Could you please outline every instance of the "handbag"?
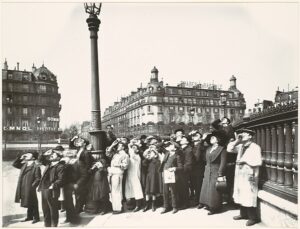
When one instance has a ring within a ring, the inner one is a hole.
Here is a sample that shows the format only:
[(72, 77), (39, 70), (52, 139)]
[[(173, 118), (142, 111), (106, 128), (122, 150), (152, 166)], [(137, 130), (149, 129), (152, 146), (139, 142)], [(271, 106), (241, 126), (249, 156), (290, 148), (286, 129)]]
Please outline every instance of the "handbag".
[(227, 189), (227, 183), (226, 176), (221, 176), (217, 178), (216, 185), (216, 190), (220, 192), (225, 192)]

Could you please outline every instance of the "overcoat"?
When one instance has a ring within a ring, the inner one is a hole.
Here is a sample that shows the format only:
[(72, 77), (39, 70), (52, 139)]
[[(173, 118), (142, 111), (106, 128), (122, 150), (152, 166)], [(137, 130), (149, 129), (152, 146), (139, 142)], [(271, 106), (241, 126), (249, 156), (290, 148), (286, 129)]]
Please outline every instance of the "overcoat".
[(147, 171), (145, 185), (145, 194), (152, 195), (162, 194), (163, 192), (163, 188), (162, 175), (160, 171), (159, 170), (161, 163), (158, 157), (154, 158), (150, 159), (152, 160), (144, 159), (142, 163), (142, 164), (146, 171)]
[(225, 148), (220, 146), (213, 150), (211, 146), (206, 149), (205, 155), (206, 163), (203, 182), (200, 197), (200, 203), (201, 203), (208, 206), (211, 210), (215, 210), (219, 209), (222, 205), (222, 193), (218, 192), (216, 188), (216, 183), (218, 175), (219, 176), (223, 176), (225, 171), (226, 165), (226, 160), (227, 152)]
[(107, 167), (107, 161), (104, 159), (100, 159), (101, 164), (102, 162), (103, 167), (92, 169), (94, 170), (89, 170), (89, 175), (91, 176), (89, 182), (88, 186), (89, 188), (89, 193), (88, 195), (90, 200), (96, 201), (101, 200), (106, 197), (110, 193), (110, 189), (107, 174), (108, 176)]
[(135, 154), (131, 148), (129, 148), (129, 164), (127, 170), (127, 176), (125, 186), (125, 195), (126, 199), (134, 198), (137, 199), (142, 199), (143, 197), (143, 192), (141, 184), (141, 159), (139, 155), (140, 154)]
[(260, 146), (253, 142), (244, 145), (240, 144), (234, 147), (234, 142), (228, 144), (227, 150), (230, 152), (237, 152), (237, 161), (241, 161), (246, 162), (246, 164), (236, 165), (235, 171), (234, 186), (234, 191), (233, 196), (234, 202), (239, 204), (245, 207), (257, 207), (257, 201), (259, 174), (259, 168), (262, 164), (261, 150)]
[(19, 169), (21, 169), (19, 177), (16, 191), (15, 200), (16, 203), (20, 203), (20, 199), (21, 201), (21, 207), (26, 207), (26, 208), (34, 204), (35, 203), (36, 205), (38, 201), (37, 198), (36, 189), (40, 181), (41, 177), (41, 171), (39, 166), (34, 163), (31, 164), (33, 165), (27, 166), (26, 163), (22, 165), (20, 158), (18, 158), (13, 162), (13, 166)]

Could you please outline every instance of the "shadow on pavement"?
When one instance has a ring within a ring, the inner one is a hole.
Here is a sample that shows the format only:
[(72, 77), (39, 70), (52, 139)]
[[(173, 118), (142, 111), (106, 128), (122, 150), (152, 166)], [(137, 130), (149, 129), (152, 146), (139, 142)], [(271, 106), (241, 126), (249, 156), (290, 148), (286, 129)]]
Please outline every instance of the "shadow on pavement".
[(2, 226), (5, 227), (6, 227), (14, 221), (19, 222), (23, 220), (24, 217), (25, 219), (26, 215), (27, 214), (17, 214), (15, 215), (7, 215), (2, 217), (3, 223), (2, 221)]

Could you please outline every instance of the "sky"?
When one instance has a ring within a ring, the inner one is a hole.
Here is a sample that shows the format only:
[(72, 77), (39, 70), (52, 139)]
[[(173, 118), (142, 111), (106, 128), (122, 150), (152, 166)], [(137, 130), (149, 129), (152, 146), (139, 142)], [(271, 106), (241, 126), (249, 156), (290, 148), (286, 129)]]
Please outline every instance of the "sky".
[[(98, 35), (98, 40), (101, 111), (122, 97), (128, 95), (143, 83), (144, 87), (149, 82), (151, 69), (156, 66), (159, 71), (159, 79), (170, 85), (176, 85), (181, 81), (222, 84), (224, 90), (229, 88), (229, 79), (233, 74), (237, 79), (237, 87), (243, 93), (246, 100), (247, 108), (252, 108), (257, 101), (265, 99), (274, 101), (275, 93), (278, 87), (282, 90), (294, 89), (298, 85), (299, 67), (299, 16), (297, 3), (156, 3), (112, 3), (104, 2), (99, 16), (101, 23)], [(60, 125), (63, 129), (73, 123), (80, 123), (85, 120), (90, 120), (91, 100), (91, 92), (90, 41), (88, 28), (85, 20), (88, 16), (84, 10), (83, 3), (1, 3), (1, 66), (7, 58), (9, 69), (13, 69), (18, 61), (21, 69), (31, 70), (33, 62), (37, 68), (43, 64), (57, 76), (62, 107), (60, 114)]]

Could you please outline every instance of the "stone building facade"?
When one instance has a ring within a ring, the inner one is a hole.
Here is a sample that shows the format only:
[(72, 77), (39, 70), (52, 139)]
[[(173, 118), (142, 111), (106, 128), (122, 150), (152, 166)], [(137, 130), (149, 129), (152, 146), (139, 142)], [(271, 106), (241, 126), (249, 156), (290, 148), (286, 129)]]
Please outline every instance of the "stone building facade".
[(43, 65), (39, 69), (32, 65), (32, 71), (19, 70), (19, 62), (14, 70), (7, 69), (9, 68), (6, 60), (2, 72), (2, 112), (3, 142), (5, 145), (15, 143), (33, 143), (41, 139), (42, 142), (47, 143), (58, 138), (61, 131), (59, 127), (60, 117), (59, 115), (61, 108), (60, 102), (61, 96), (58, 90), (57, 77)]
[(148, 134), (156, 134), (161, 136), (168, 135), (178, 128), (182, 128), (187, 131), (193, 128), (208, 128), (209, 124), (214, 120), (225, 116), (229, 118), (234, 122), (242, 118), (246, 108), (244, 96), (236, 87), (236, 79), (233, 75), (230, 80), (230, 88), (227, 90), (223, 90), (215, 84), (202, 84), (190, 82), (182, 82), (176, 86), (170, 86), (159, 80), (157, 67), (154, 67), (151, 72), (150, 82), (144, 87), (139, 87), (136, 91), (132, 91), (130, 95), (126, 97), (122, 97), (120, 101), (105, 109), (102, 122), (103, 126), (110, 124), (114, 126), (114, 130), (117, 136), (122, 136)]

